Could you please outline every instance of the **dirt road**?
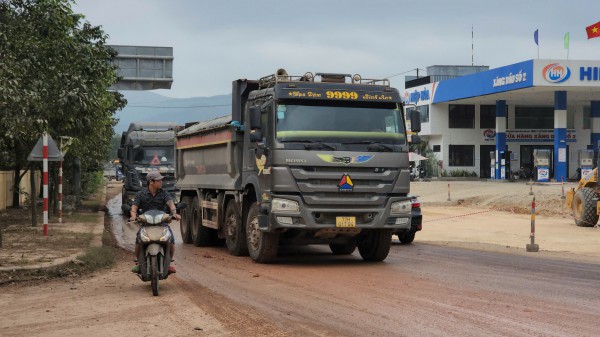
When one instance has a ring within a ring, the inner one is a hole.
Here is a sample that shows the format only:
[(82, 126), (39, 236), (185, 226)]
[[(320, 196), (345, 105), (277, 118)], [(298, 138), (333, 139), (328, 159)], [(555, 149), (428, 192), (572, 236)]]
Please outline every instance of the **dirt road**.
[[(317, 246), (281, 249), (278, 263), (271, 265), (256, 264), (246, 257), (232, 257), (222, 248), (202, 248), (178, 244), (176, 258), (178, 273), (161, 284), (161, 296), (152, 298), (148, 283), (144, 284), (130, 273), (130, 255), (124, 254), (115, 268), (84, 279), (68, 279), (30, 287), (19, 286), (3, 288), (0, 297), (0, 330), (3, 336), (130, 336), (162, 334), (172, 336), (478, 336), (486, 335), (505, 336), (539, 335), (544, 336), (591, 336), (600, 331), (597, 309), (600, 304), (600, 269), (597, 263), (544, 259), (530, 255), (519, 255), (459, 249), (422, 243), (428, 236), (445, 245), (476, 240), (470, 237), (452, 241), (440, 239), (444, 233), (465, 223), (482, 224), (503, 234), (511, 226), (518, 226), (525, 216), (525, 239), (513, 238), (523, 248), (527, 238), (527, 214), (490, 211), (467, 193), (461, 203), (469, 208), (445, 203), (442, 186), (422, 184), (413, 185), (423, 201), (425, 220), (439, 219), (428, 223), (412, 245), (394, 244), (388, 258), (384, 263), (364, 263), (357, 254), (349, 256), (332, 256), (328, 248)], [(510, 235), (488, 247), (511, 247)], [(569, 227), (567, 219), (556, 215), (545, 218)], [(548, 253), (558, 254), (565, 247)], [(492, 197), (502, 200), (498, 192)], [(178, 227), (173, 227), (179, 239)], [(436, 237), (428, 232), (440, 232)], [(586, 253), (569, 252), (574, 255)]]

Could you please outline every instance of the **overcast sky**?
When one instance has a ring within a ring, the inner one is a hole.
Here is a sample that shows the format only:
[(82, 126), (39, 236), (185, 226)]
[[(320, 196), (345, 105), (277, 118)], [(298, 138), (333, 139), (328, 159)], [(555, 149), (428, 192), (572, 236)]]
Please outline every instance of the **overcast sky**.
[[(533, 37), (534, 30), (539, 29), (539, 54), (541, 59), (567, 59), (567, 52), (563, 45), (565, 32), (570, 32), (569, 60), (600, 60), (600, 38), (587, 40), (586, 27), (600, 21), (600, 0), (545, 1), (509, 0), (496, 1), (468, 0), (439, 1), (367, 0), (151, 0), (78, 0), (73, 11), (84, 14), (93, 25), (100, 25), (110, 37), (108, 43), (120, 45), (163, 46), (174, 48), (174, 81), (171, 90), (156, 90), (159, 94), (172, 97), (210, 96), (231, 93), (231, 81), (240, 78), (255, 79), (270, 74), (283, 66), (291, 75), (301, 75), (308, 71), (315, 72), (359, 73), (364, 78), (383, 78), (409, 71), (406, 75), (416, 75), (415, 68), (425, 69), (429, 65), (472, 65), (472, 40), (474, 44), (473, 55), (475, 65), (487, 65), (494, 68), (538, 57), (538, 50)], [(393, 86), (403, 89), (404, 75), (390, 77)], [(473, 25), (474, 39), (470, 36)]]

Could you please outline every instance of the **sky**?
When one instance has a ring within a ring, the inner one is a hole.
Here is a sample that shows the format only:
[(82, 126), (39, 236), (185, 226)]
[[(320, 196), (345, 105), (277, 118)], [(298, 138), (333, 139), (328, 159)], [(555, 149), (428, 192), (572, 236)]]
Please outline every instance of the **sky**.
[[(102, 27), (109, 36), (108, 44), (172, 47), (174, 55), (173, 84), (171, 90), (154, 90), (160, 95), (179, 98), (212, 96), (231, 93), (231, 82), (238, 78), (256, 79), (274, 73), (282, 67), (291, 75), (302, 75), (307, 72), (359, 74), (364, 78), (389, 78), (393, 87), (404, 89), (404, 75), (424, 75), (426, 67), (433, 65), (485, 65), (494, 68), (532, 59), (544, 59), (596, 60), (600, 60), (600, 38), (587, 40), (585, 28), (600, 21), (600, 0), (542, 0), (536, 1), (520, 0), (484, 1), (480, 0), (426, 1), (382, 0), (304, 0), (300, 1), (278, 0), (76, 0), (73, 10), (84, 15), (91, 24)], [(569, 31), (569, 50), (564, 49), (564, 35)], [(539, 47), (535, 44), (533, 36), (535, 29), (539, 29)]]

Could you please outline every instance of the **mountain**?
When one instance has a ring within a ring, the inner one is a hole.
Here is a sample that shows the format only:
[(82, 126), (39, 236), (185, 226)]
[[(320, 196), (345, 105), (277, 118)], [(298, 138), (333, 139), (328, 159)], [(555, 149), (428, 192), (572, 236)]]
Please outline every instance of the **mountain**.
[(129, 127), (130, 123), (138, 121), (155, 122), (174, 122), (180, 125), (190, 122), (206, 120), (221, 116), (227, 115), (231, 113), (231, 95), (220, 95), (208, 97), (174, 98), (168, 97), (149, 91), (121, 91), (129, 103), (123, 110), (117, 112), (115, 116), (119, 121), (115, 128), (115, 134), (119, 135)]

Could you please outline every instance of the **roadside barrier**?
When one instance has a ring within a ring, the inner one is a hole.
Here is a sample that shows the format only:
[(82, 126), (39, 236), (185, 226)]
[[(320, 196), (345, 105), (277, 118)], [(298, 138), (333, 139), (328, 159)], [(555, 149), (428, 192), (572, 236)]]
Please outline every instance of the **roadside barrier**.
[(496, 211), (498, 211), (493, 209), (489, 209), (487, 210), (482, 211), (467, 213), (463, 214), (449, 217), (425, 220), (422, 221), (423, 223), (439, 221), (468, 216), (478, 214)]
[(531, 206), (531, 227), (530, 242), (531, 243), (526, 245), (526, 251), (529, 252), (537, 252), (539, 251), (539, 247), (535, 242), (535, 197), (534, 195), (533, 200)]

